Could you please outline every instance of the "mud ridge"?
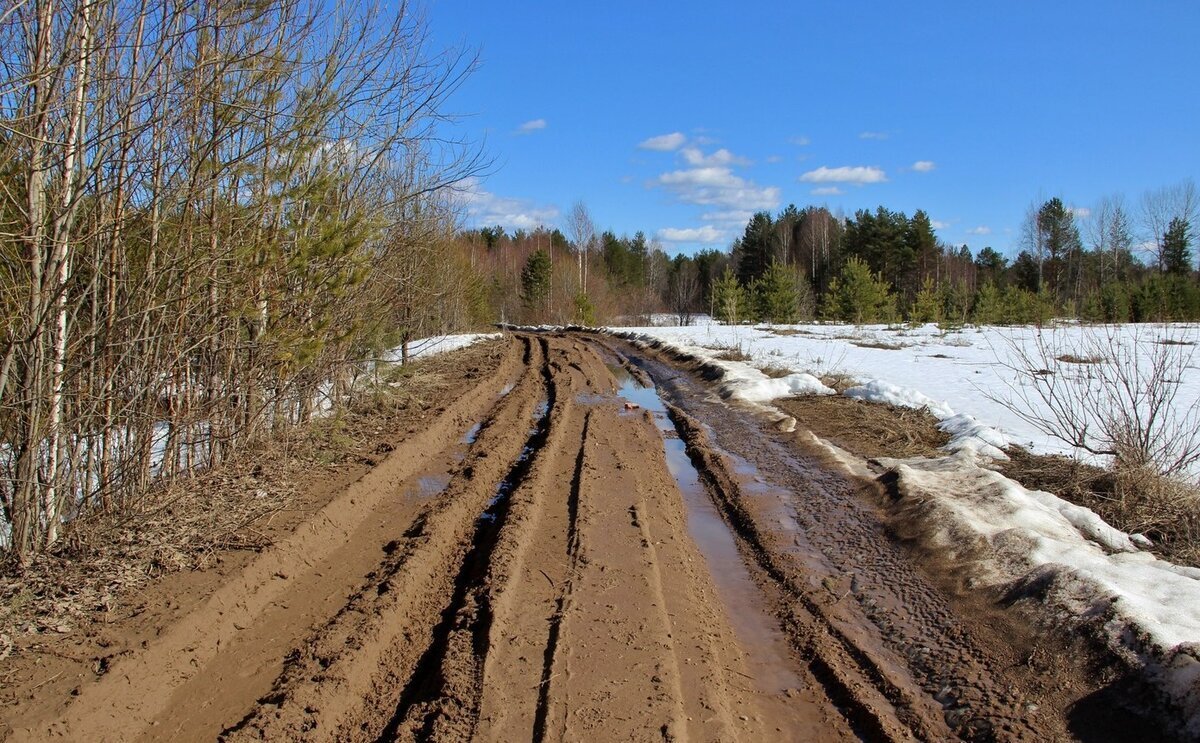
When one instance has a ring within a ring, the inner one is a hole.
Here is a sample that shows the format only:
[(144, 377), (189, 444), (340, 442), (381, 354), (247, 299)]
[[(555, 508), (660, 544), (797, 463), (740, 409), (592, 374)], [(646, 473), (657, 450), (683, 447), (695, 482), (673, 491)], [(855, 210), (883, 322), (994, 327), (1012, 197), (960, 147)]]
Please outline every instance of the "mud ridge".
[(433, 640), (401, 693), (394, 715), (377, 739), (380, 743), (411, 738), (422, 740), (439, 738), (439, 725), (456, 735), (473, 736), (481, 690), (481, 666), (487, 655), (493, 614), (487, 581), (501, 531), (506, 527), (513, 494), (527, 479), (537, 457), (541, 456), (550, 432), (550, 417), (556, 403), (556, 385), (549, 371), (547, 343), (542, 339), (542, 371), (546, 400), (534, 409), (540, 412), (532, 432), (515, 462), (496, 488), (495, 494), (477, 521), (470, 548), (455, 579), (454, 594), (433, 634)]
[[(667, 404), (668, 412), (686, 446), (693, 463), (711, 488), (720, 510), (744, 545), (745, 551), (791, 600), (788, 604), (787, 621), (793, 628), (789, 634), (802, 657), (808, 658), (814, 675), (825, 685), (830, 698), (845, 712), (847, 721), (856, 729), (886, 739), (896, 734), (895, 725), (897, 721), (921, 739), (934, 739), (946, 731), (928, 728), (927, 717), (914, 709), (921, 704), (891, 680), (870, 656), (866, 654), (825, 617), (824, 612), (802, 587), (797, 585), (776, 559), (762, 538), (754, 518), (741, 506), (736, 479), (730, 473), (730, 468), (714, 450), (700, 423), (676, 406)], [(894, 711), (892, 715), (861, 699), (863, 682), (875, 689)], [(825, 658), (831, 651), (844, 657), (844, 661), (835, 668)], [(847, 667), (856, 667), (863, 679), (844, 678)], [(822, 636), (827, 636), (834, 646), (815, 649)]]
[[(364, 587), (350, 598), (336, 616), (301, 643), (301, 651), (292, 657), (270, 693), (241, 723), (225, 732), (225, 740), (287, 739), (368, 741), (377, 739), (396, 710), (398, 694), (433, 640), (433, 632), (455, 592), (455, 581), (481, 516), (495, 492), (495, 486), (512, 467), (529, 439), (497, 421), (529, 419), (543, 393), (541, 376), (525, 373), (510, 394), (502, 396), (443, 495), (427, 505), (417, 526), (386, 545), (387, 559), (367, 577)], [(540, 349), (523, 338), (526, 355), (539, 364)]]

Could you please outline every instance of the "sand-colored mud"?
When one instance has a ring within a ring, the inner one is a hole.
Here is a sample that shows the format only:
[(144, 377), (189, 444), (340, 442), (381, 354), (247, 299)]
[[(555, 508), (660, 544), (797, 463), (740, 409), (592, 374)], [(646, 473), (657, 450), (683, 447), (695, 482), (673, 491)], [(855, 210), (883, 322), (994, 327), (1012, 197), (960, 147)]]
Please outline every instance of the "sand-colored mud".
[(759, 426), (707, 396), (699, 379), (608, 337), (564, 333), (511, 335), (498, 373), (448, 402), (443, 412), (286, 537), (232, 574), (189, 612), (164, 623), (156, 637), (114, 661), (106, 674), (85, 683), (54, 718), (14, 720), (11, 740), (560, 741), (973, 740), (1070, 739), (1065, 704), (1035, 714), (1028, 674), (1010, 673), (992, 635), (979, 635), (889, 537), (872, 513), (870, 484), (851, 479), (777, 441), (758, 443)]

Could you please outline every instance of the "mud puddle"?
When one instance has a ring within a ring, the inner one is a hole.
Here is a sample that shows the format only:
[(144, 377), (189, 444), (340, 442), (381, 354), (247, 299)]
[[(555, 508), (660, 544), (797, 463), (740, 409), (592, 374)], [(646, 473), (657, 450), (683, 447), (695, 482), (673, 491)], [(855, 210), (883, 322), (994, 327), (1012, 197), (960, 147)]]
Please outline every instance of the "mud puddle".
[(733, 474), (737, 482), (739, 490), (746, 499), (753, 502), (756, 512), (762, 514), (771, 529), (786, 535), (790, 545), (781, 547), (780, 551), (790, 555), (804, 567), (803, 573), (811, 587), (821, 584), (832, 576), (840, 574), (829, 562), (823, 553), (810, 542), (806, 536), (805, 527), (811, 523), (811, 519), (797, 510), (796, 495), (791, 491), (773, 484), (767, 480), (756, 466), (737, 454), (711, 444), (713, 437), (711, 429), (705, 425), (711, 447), (732, 463)]
[(432, 464), (417, 474), (404, 489), (403, 493), (405, 498), (426, 500), (441, 495), (448, 487), (452, 479), (455, 468), (464, 461), (470, 448), (475, 442), (482, 428), (482, 422), (476, 422), (447, 451)]
[[(668, 468), (682, 494), (687, 514), (688, 532), (703, 556), (733, 628), (747, 653), (747, 663), (754, 673), (754, 680), (761, 691), (774, 694), (797, 688), (802, 684), (785, 660), (788, 656), (787, 642), (775, 621), (763, 611), (764, 597), (753, 581), (740, 555), (733, 535), (713, 504), (659, 395), (653, 386), (645, 387), (621, 366), (609, 367), (619, 384), (617, 396), (649, 412), (661, 434)], [(636, 409), (625, 414), (641, 414)]]

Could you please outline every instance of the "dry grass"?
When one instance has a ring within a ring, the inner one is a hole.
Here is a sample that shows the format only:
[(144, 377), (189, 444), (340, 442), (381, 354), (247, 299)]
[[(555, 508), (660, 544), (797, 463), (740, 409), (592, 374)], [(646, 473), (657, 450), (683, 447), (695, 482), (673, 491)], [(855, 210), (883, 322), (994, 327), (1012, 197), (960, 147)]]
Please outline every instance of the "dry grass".
[(1106, 361), (1103, 357), (1095, 356), (1084, 356), (1068, 353), (1057, 356), (1056, 360), (1066, 363), (1081, 364), (1100, 364)]
[(937, 428), (937, 420), (926, 411), (866, 402), (838, 395), (794, 397), (776, 401), (775, 404), (797, 420), (798, 426), (803, 427), (849, 451), (865, 458), (886, 457), (904, 458), (918, 456), (940, 456), (939, 448), (948, 442), (949, 437)]
[(839, 396), (852, 387), (858, 385), (858, 380), (846, 372), (831, 370), (821, 375), (819, 379), (824, 385), (834, 390)]
[(896, 343), (874, 340), (857, 339), (851, 340), (851, 344), (861, 348), (887, 350), (901, 350), (908, 347), (908, 344)]
[(1126, 532), (1145, 534), (1154, 544), (1153, 553), (1178, 564), (1200, 567), (1200, 496), (1195, 487), (1160, 475), (1146, 468), (1131, 468), (1115, 471), (1081, 463), (1069, 457), (1033, 454), (1015, 447), (1009, 451), (1010, 460), (999, 467), (1002, 473), (1028, 487), (1052, 492), (1067, 500), (1095, 511), (1107, 522)]
[(784, 367), (771, 364), (761, 368), (760, 370), (767, 376), (771, 378), (780, 378), (788, 376), (794, 373), (792, 370)]
[(811, 331), (798, 329), (778, 328), (772, 328), (768, 331), (776, 336), (785, 337), (801, 335), (807, 335), (809, 336), (816, 335), (818, 334)]
[(715, 358), (727, 361), (747, 362), (751, 361), (752, 357), (740, 344), (714, 344), (703, 346), (704, 347), (718, 352)]
[(392, 440), (418, 422), (434, 404), (469, 376), (489, 373), (496, 368), (501, 354), (499, 342), (487, 342), (388, 371), (381, 384), (362, 394), (350, 408), (244, 450), (218, 468), (169, 485), (146, 495), (135, 514), (99, 515), (70, 522), (56, 547), (23, 568), (13, 561), (0, 565), (0, 660), (11, 650), (13, 638), (23, 634), (70, 631), (80, 622), (115, 609), (119, 595), (166, 574), (209, 567), (223, 551), (264, 549), (288, 522), (297, 522), (312, 505), (312, 485), (323, 477), (334, 477), (346, 464), (370, 465), (393, 447)]

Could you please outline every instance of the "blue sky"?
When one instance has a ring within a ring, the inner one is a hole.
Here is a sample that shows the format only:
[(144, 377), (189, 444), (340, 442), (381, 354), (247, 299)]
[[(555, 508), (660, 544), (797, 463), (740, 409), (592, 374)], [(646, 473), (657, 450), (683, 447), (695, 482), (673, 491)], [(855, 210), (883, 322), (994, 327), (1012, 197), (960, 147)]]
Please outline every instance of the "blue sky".
[(1154, 2), (826, 2), (565, 3), (426, 0), (434, 45), (477, 49), (482, 65), (450, 101), (458, 133), (480, 143), (495, 163), (487, 177), (471, 185), (466, 218), (468, 225), (561, 226), (574, 201), (583, 200), (598, 228), (657, 237), (669, 253), (729, 245), (754, 210), (821, 204), (847, 212), (882, 205), (908, 213), (924, 208), (946, 242), (1015, 252), (1020, 221), (1031, 202), (1055, 196), (1082, 210), (1109, 194), (1122, 193), (1133, 208), (1143, 192), (1200, 176), (1196, 35), (1200, 30), (1200, 4), (1194, 0)]

